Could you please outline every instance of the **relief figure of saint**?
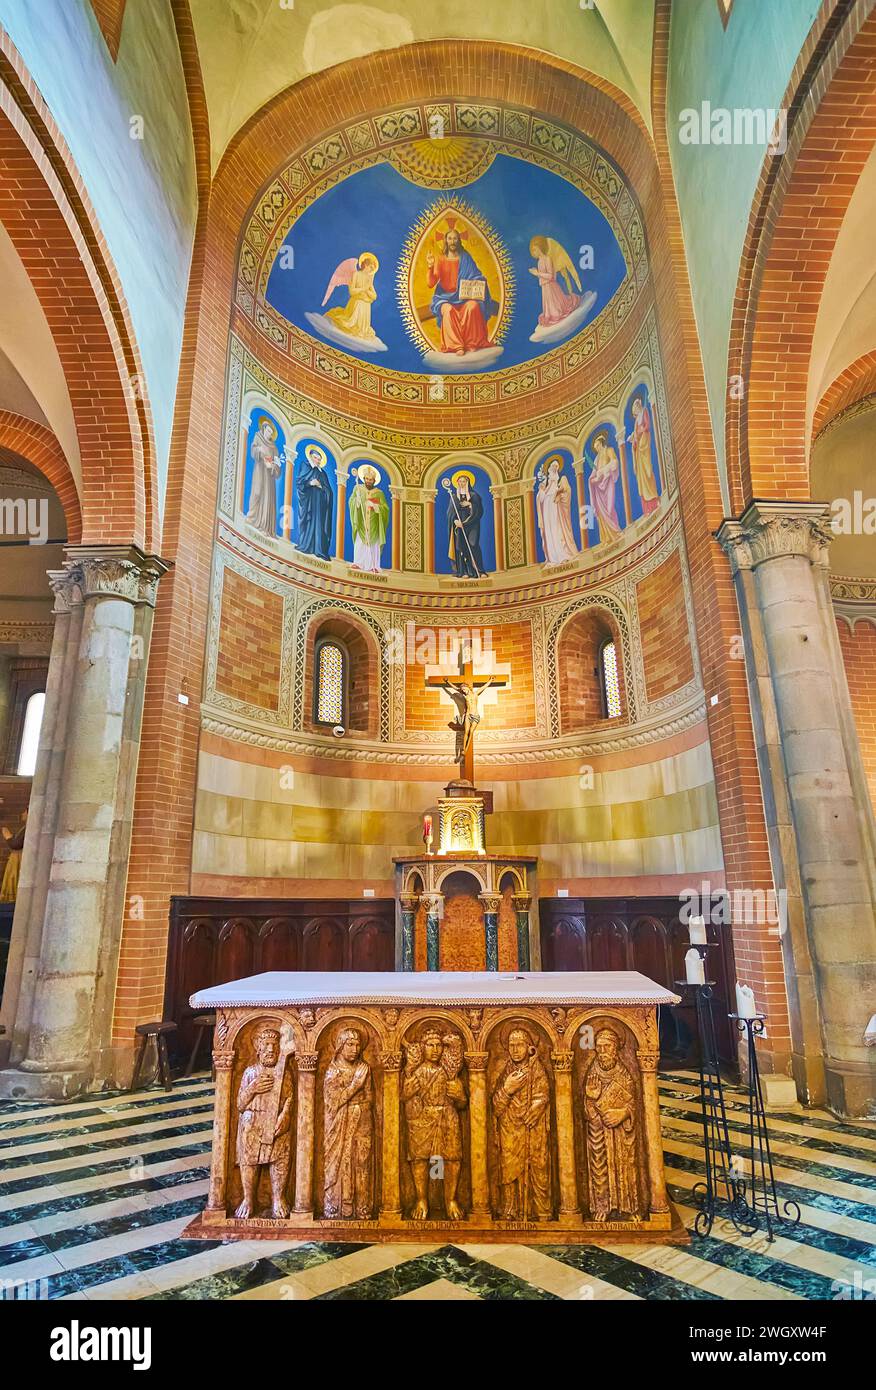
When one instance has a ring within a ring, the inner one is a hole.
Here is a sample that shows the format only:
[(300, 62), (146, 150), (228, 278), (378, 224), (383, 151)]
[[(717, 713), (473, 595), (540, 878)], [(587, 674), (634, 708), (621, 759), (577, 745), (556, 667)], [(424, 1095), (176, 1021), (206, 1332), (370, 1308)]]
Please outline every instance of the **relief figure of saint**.
[(323, 1085), (324, 1111), (324, 1213), (325, 1217), (367, 1219), (372, 1215), (373, 1111), (373, 1085), (371, 1068), (362, 1056), (363, 1039), (356, 1028), (346, 1028), (338, 1035), (333, 1058), (326, 1072)]
[(620, 1059), (620, 1040), (613, 1029), (605, 1027), (596, 1032), (595, 1053), (586, 1072), (584, 1083), (584, 1106), (586, 1121), (586, 1141), (591, 1215), (595, 1221), (606, 1221), (613, 1211), (620, 1217), (640, 1215), (638, 1191), (638, 1142), (635, 1091), (631, 1073)]
[(506, 1220), (528, 1220), (531, 1214), (539, 1221), (551, 1220), (551, 1184), (549, 1138), (550, 1118), (548, 1077), (530, 1033), (525, 1028), (514, 1028), (508, 1037), (507, 1050), (508, 1058), (492, 1092), (492, 1106), (498, 1152), (501, 1217)]
[(414, 1220), (426, 1220), (429, 1215), (429, 1189), (430, 1169), (439, 1168), (443, 1173), (445, 1211), (448, 1220), (461, 1220), (464, 1214), (456, 1199), (463, 1151), (460, 1112), (468, 1104), (464, 1084), (459, 1075), (463, 1050), (462, 1040), (457, 1034), (443, 1035), (436, 1027), (425, 1032), (419, 1041), (407, 1044), (402, 1090), (405, 1117), (407, 1154), (416, 1192), (416, 1201), (410, 1217)]
[(244, 1069), (237, 1097), (238, 1122), (237, 1139), (237, 1156), (241, 1174), (243, 1198), (234, 1215), (240, 1220), (256, 1216), (256, 1197), (260, 1170), (266, 1166), (269, 1170), (272, 1197), (271, 1216), (276, 1219), (288, 1217), (290, 1209), (285, 1195), (291, 1158), (290, 1141), (292, 1093), (286, 1074), (286, 1057), (281, 1058), (279, 1031), (268, 1027), (257, 1033), (253, 1041), (258, 1061)]

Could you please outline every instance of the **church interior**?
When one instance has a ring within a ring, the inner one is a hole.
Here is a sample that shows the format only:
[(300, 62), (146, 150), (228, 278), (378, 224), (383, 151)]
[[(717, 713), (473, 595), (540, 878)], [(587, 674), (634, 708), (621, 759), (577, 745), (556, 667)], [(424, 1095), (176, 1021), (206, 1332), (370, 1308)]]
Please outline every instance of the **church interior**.
[(0, 1277), (4, 1297), (35, 1300), (724, 1301), (857, 1301), (876, 1297), (876, 181), (875, 0), (441, 0), (0, 0)]

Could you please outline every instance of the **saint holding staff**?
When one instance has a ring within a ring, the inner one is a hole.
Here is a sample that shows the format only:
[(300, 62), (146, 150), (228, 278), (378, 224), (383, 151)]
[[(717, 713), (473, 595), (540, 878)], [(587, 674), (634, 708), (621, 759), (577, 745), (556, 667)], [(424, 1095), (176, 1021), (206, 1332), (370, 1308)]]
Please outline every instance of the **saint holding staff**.
[(350, 470), (355, 482), (349, 501), (349, 508), (353, 541), (353, 567), (366, 572), (377, 573), (381, 568), (381, 555), (387, 534), (389, 522), (389, 503), (383, 491), (377, 486), (380, 476), (376, 468), (368, 463)]
[(571, 486), (563, 471), (564, 461), (562, 455), (554, 454), (540, 466), (536, 478), (536, 508), (546, 564), (558, 564), (574, 558), (578, 553), (571, 521), (571, 507), (572, 497)]

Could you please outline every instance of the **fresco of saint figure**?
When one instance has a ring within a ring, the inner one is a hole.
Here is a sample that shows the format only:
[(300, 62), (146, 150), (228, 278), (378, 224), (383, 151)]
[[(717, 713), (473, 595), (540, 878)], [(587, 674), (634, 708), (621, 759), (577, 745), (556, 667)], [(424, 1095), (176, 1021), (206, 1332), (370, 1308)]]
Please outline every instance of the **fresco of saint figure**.
[(327, 457), (324, 450), (315, 445), (308, 445), (304, 452), (304, 459), (299, 466), (295, 482), (298, 505), (298, 525), (297, 548), (303, 553), (327, 560), (331, 558), (334, 538), (333, 529), (334, 502), (332, 488), (326, 473)]
[(571, 521), (572, 490), (568, 479), (563, 472), (564, 459), (559, 455), (553, 455), (542, 463), (536, 477), (536, 507), (540, 533), (546, 564), (559, 564), (575, 557), (578, 553)]
[(379, 472), (374, 466), (366, 464), (351, 470), (355, 483), (349, 499), (349, 508), (353, 541), (353, 566), (363, 571), (375, 573), (381, 570), (381, 554), (386, 539), (389, 522), (389, 503), (384, 493), (378, 485), (380, 478)]
[(371, 323), (372, 307), (378, 297), (373, 283), (380, 264), (378, 259), (372, 252), (365, 252), (356, 257), (347, 258), (337, 266), (326, 288), (321, 307), (325, 306), (336, 288), (344, 284), (348, 290), (347, 305), (333, 307), (325, 313), (307, 313), (306, 317), (313, 327), (325, 337), (343, 345), (366, 351), (386, 351), (386, 345), (377, 335)]
[(274, 537), (277, 530), (276, 480), (280, 473), (283, 459), (277, 444), (278, 428), (268, 416), (262, 415), (258, 421), (258, 426), (250, 447), (250, 457), (253, 465), (250, 485), (249, 506), (246, 516), (246, 521), (264, 534)]
[(608, 543), (618, 538), (622, 529), (617, 515), (616, 492), (620, 469), (617, 451), (610, 445), (608, 434), (601, 431), (593, 441), (594, 457), (593, 468), (589, 478), (590, 497), (599, 526), (600, 538), (603, 542)]
[(436, 257), (432, 250), (427, 252), (428, 284), (432, 290), (431, 309), (441, 329), (441, 350), (445, 353), (461, 355), (491, 347), (487, 322), (500, 308), (490, 295), (486, 278), (471, 255), (463, 246), (462, 238), (465, 234), (456, 229), (456, 217), (448, 216), (440, 252)]
[(634, 396), (631, 407), (634, 423), (631, 441), (633, 464), (644, 516), (654, 511), (659, 507), (659, 498), (652, 457), (651, 431), (651, 417), (644, 393)]
[(448, 552), (457, 578), (480, 578), (485, 574), (480, 540), (483, 511), (483, 501), (475, 486), (474, 474), (465, 470), (458, 470), (443, 484), (448, 494), (447, 524), (448, 528)]
[(594, 291), (583, 292), (577, 268), (562, 245), (551, 237), (539, 235), (532, 238), (530, 245), (530, 255), (536, 259), (538, 265), (529, 268), (529, 273), (537, 279), (541, 290), (542, 305), (535, 330), (529, 341), (548, 341), (565, 337), (582, 325), (597, 296)]

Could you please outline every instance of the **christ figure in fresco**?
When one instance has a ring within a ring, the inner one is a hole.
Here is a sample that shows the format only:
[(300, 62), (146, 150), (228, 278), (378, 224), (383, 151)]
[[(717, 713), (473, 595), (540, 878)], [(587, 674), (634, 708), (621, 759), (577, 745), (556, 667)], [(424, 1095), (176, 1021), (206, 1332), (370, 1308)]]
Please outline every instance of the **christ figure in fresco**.
[(572, 497), (570, 483), (563, 473), (563, 459), (559, 456), (554, 456), (539, 471), (536, 504), (540, 532), (546, 564), (558, 564), (575, 557), (578, 553), (571, 521), (571, 503)]
[(594, 462), (589, 481), (590, 495), (599, 526), (601, 540), (607, 544), (622, 535), (616, 508), (616, 491), (620, 468), (617, 452), (609, 443), (607, 433), (599, 433), (594, 440)]
[(643, 513), (647, 515), (659, 507), (659, 498), (652, 457), (651, 434), (651, 417), (644, 396), (639, 395), (634, 398), (631, 407), (634, 423), (633, 433), (631, 437), (633, 462)]
[(461, 235), (455, 225), (456, 218), (447, 217), (448, 229), (443, 238), (442, 249), (437, 258), (430, 249), (426, 257), (428, 286), (433, 289), (431, 309), (441, 328), (441, 351), (460, 355), (490, 347), (487, 322), (498, 311), (499, 305), (491, 297), (486, 280), (470, 253), (463, 248)]
[(264, 414), (258, 421), (258, 427), (250, 448), (250, 456), (253, 466), (248, 511), (245, 519), (262, 533), (272, 537), (277, 533), (276, 480), (281, 470), (282, 457), (276, 443), (278, 431), (273, 421)]

